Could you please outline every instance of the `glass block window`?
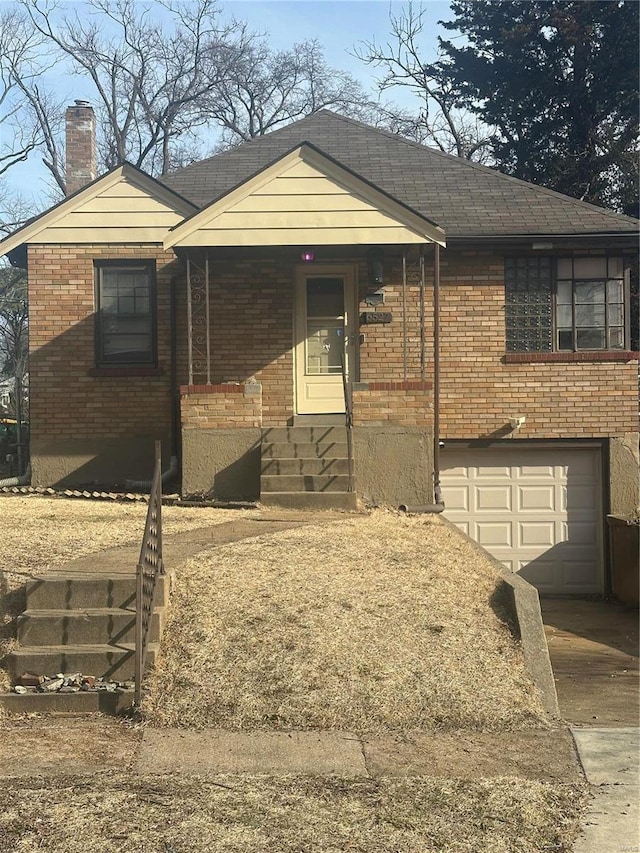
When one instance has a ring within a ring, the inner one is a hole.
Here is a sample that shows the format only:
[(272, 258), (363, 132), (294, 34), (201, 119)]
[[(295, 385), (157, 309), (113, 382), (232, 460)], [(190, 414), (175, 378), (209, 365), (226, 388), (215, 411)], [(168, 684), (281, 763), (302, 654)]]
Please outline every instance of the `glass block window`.
[(549, 257), (516, 257), (505, 259), (506, 333), (506, 351), (527, 352), (551, 351), (553, 340), (552, 317), (552, 299), (553, 259)]
[(553, 258), (532, 256), (505, 258), (506, 336), (506, 351), (522, 352), (612, 350), (638, 347), (637, 262), (618, 256), (577, 256)]

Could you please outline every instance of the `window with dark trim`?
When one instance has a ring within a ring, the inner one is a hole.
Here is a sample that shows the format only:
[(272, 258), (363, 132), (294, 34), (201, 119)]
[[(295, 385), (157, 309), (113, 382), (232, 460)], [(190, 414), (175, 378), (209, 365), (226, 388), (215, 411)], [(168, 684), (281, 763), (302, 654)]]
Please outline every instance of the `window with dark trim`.
[(133, 365), (153, 366), (156, 362), (155, 281), (155, 266), (153, 262), (97, 262), (96, 272), (96, 366)]
[(572, 256), (555, 258), (533, 256), (505, 258), (505, 289), (506, 347), (508, 352), (566, 352), (623, 350), (630, 345), (629, 300), (629, 265), (622, 256)]

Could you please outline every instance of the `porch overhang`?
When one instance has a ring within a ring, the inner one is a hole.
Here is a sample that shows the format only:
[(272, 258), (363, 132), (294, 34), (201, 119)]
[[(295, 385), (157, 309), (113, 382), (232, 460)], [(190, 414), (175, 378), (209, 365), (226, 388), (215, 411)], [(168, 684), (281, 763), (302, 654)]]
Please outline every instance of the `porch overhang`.
[(315, 246), (322, 245), (411, 245), (430, 244), (445, 245), (445, 231), (436, 224), (308, 143), (303, 143), (204, 208), (175, 226), (169, 231), (164, 242), (164, 248)]

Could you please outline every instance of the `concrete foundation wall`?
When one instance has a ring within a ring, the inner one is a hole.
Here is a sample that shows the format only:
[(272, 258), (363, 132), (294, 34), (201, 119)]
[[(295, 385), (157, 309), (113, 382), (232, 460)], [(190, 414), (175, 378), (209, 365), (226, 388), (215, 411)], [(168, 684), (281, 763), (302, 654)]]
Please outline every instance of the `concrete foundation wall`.
[(162, 438), (163, 467), (168, 467), (171, 453), (169, 435), (155, 435), (109, 439), (84, 439), (32, 440), (31, 452), (32, 470), (32, 485), (65, 488), (94, 485), (123, 487), (126, 479), (149, 480), (153, 477), (155, 439)]
[(398, 506), (402, 504), (428, 504), (433, 502), (433, 435), (431, 430), (419, 427), (387, 426), (354, 426), (354, 446), (356, 485), (357, 496), (367, 503), (377, 505)]
[(260, 428), (214, 429), (183, 429), (182, 436), (182, 495), (204, 494), (223, 499), (258, 499), (260, 492), (260, 448), (261, 432)]
[(634, 432), (611, 438), (609, 444), (609, 463), (610, 513), (622, 515), (632, 515), (640, 509), (640, 449), (639, 445), (640, 433)]

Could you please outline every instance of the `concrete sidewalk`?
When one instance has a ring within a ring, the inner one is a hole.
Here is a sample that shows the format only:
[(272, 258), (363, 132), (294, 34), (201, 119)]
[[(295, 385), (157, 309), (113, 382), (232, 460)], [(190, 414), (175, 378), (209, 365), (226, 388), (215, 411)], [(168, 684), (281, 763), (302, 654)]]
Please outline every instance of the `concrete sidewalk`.
[(640, 776), (639, 772), (640, 750), (640, 736), (638, 727), (630, 728), (574, 728), (572, 731), (587, 781), (594, 787), (592, 801), (583, 831), (574, 846), (573, 853), (633, 853), (640, 849)]
[(402, 736), (386, 735), (360, 737), (345, 731), (233, 732), (216, 729), (199, 731), (172, 729), (145, 729), (135, 769), (142, 774), (275, 774), (336, 775), (347, 778), (359, 777), (416, 776), (472, 779), (511, 776), (544, 781), (578, 782), (582, 775), (570, 734), (563, 729), (489, 733), (457, 730), (453, 732), (416, 732)]

